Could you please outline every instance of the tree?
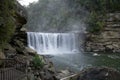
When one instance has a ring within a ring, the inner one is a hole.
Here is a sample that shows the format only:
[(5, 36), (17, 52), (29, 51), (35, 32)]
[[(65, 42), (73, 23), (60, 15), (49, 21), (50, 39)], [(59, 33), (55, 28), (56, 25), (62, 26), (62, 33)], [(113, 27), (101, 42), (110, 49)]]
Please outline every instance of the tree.
[(7, 42), (8, 42), (14, 31), (15, 27), (15, 25), (14, 20), (12, 16), (13, 16), (14, 8), (14, 0), (0, 0), (0, 46), (3, 47), (3, 45)]

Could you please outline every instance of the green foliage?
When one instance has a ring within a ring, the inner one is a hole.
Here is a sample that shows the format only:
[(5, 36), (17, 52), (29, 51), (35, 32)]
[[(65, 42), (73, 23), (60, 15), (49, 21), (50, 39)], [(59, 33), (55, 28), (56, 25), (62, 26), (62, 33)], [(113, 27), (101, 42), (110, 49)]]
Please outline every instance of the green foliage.
[(37, 68), (35, 69), (43, 68), (44, 64), (43, 58), (38, 55), (34, 55), (36, 56), (33, 58), (33, 67)]
[(14, 25), (15, 27), (13, 20), (12, 19), (8, 17), (4, 22), (4, 23), (0, 28), (0, 41), (5, 42), (7, 42), (10, 38), (14, 31)]
[(87, 30), (92, 33), (96, 33), (101, 31), (102, 30), (104, 25), (104, 21), (100, 21), (99, 15), (96, 14), (98, 13), (92, 12), (91, 12), (87, 21), (87, 22), (89, 26)]
[(119, 6), (120, 0), (76, 0), (76, 1), (90, 11), (97, 11), (95, 12), (100, 13), (109, 12), (120, 11), (120, 4)]
[(109, 13), (110, 12), (120, 11), (120, 4), (119, 6), (120, 0), (106, 0), (106, 10), (107, 8)]
[(6, 44), (5, 43), (9, 41), (11, 37), (14, 32), (15, 28), (15, 25), (13, 17), (14, 5), (15, 7), (14, 2), (14, 0), (1, 0), (0, 3), (0, 46), (1, 48), (5, 46), (2, 46)]
[(88, 31), (94, 33), (98, 32), (102, 30), (104, 26), (104, 21), (101, 21), (100, 15), (101, 17), (102, 15), (102, 19), (106, 16), (103, 16), (107, 13), (120, 11), (120, 4), (119, 6), (120, 0), (75, 0), (76, 2), (77, 3), (78, 3), (90, 12), (89, 19), (87, 20), (88, 26), (89, 26)]

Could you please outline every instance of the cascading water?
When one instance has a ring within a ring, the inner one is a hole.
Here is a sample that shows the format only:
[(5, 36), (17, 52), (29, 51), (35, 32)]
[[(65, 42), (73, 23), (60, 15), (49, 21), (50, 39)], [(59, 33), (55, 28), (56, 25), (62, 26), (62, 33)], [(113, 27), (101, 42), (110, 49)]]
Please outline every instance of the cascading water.
[(75, 34), (76, 33), (47, 33), (33, 32), (29, 32), (27, 33), (28, 37), (28, 46), (33, 49), (37, 51), (38, 54), (57, 54), (62, 53), (60, 54), (64, 53), (68, 53), (79, 52), (77, 45), (77, 38)]

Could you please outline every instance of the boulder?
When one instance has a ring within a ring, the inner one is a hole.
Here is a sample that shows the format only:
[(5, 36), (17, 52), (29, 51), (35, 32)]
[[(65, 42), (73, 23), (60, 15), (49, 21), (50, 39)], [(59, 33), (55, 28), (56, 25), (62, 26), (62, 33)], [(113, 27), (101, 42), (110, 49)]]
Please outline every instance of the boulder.
[(102, 67), (95, 67), (97, 68), (92, 68), (86, 69), (80, 72), (80, 73), (76, 80), (120, 80), (120, 72), (116, 71), (118, 70)]
[(14, 17), (20, 26), (20, 23), (22, 25), (27, 23), (27, 12), (24, 7), (20, 5), (18, 1), (15, 2), (16, 8), (16, 13), (15, 11), (16, 16), (14, 16)]
[(27, 32), (26, 28), (23, 27), (19, 30), (22, 32)]
[(30, 55), (34, 56), (38, 53), (36, 51), (28, 47), (25, 47), (25, 48), (24, 52), (29, 54)]

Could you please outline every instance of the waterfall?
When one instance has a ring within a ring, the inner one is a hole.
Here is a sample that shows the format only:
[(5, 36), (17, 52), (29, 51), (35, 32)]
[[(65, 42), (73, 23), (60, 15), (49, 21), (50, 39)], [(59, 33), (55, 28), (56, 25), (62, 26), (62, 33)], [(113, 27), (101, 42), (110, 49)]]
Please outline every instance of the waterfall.
[(27, 32), (28, 40), (28, 47), (29, 47), (37, 51), (38, 54), (57, 54), (62, 53), (60, 54), (65, 53), (70, 53), (77, 52), (79, 51), (77, 46), (77, 42), (78, 42), (76, 38), (77, 38), (75, 34), (76, 33), (48, 33), (32, 32)]

